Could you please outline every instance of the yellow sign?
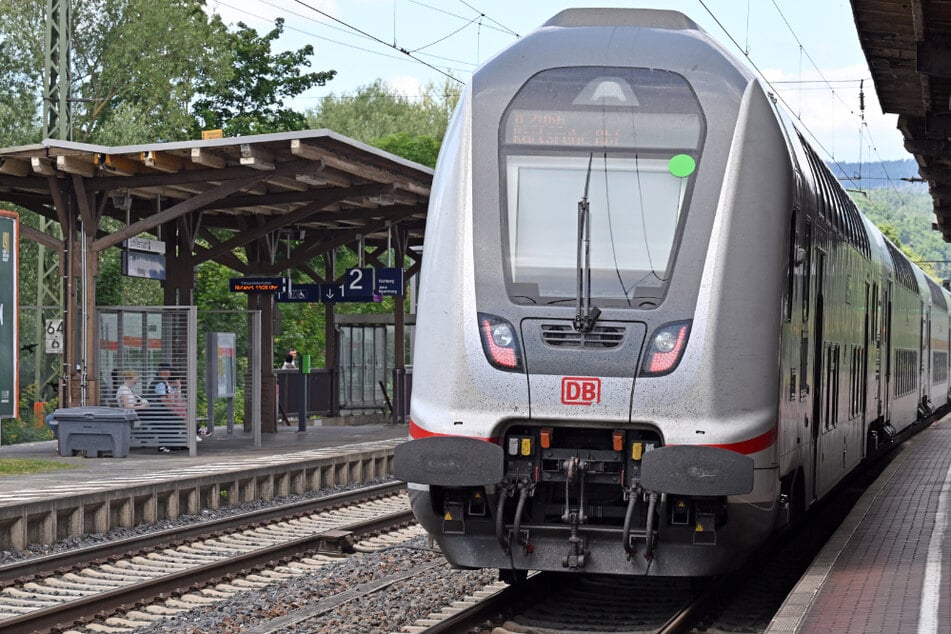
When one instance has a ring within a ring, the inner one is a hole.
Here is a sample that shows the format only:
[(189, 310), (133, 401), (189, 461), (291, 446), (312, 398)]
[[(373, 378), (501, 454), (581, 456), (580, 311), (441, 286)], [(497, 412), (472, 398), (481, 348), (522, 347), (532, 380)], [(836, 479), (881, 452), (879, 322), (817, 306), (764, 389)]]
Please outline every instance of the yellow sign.
[(208, 130), (202, 131), (202, 140), (217, 139), (223, 138), (223, 129), (214, 129), (212, 130)]

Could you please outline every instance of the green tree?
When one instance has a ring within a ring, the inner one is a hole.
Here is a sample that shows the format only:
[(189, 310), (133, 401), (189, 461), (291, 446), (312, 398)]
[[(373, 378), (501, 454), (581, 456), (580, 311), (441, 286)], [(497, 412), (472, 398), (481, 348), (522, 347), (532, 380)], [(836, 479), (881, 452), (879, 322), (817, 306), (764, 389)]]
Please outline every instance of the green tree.
[[(193, 124), (187, 106), (196, 96), (198, 83), (231, 74), (231, 58), (226, 28), (218, 16), (209, 17), (204, 10), (205, 0), (71, 0), (71, 63), (73, 139), (78, 141), (127, 143), (185, 139)], [(0, 97), (0, 140), (5, 145), (40, 141), (42, 132), (40, 123), (46, 34), (46, 0), (0, 0), (0, 80), (5, 89)]]
[(41, 137), (40, 114), (40, 101), (42, 81), (43, 39), (40, 27), (46, 2), (26, 2), (22, 0), (0, 0), (0, 85), (4, 86), (0, 94), (0, 148), (37, 142)]
[(310, 128), (326, 128), (377, 147), (387, 143), (389, 151), (399, 150), (422, 156), (430, 154), (432, 145), (439, 146), (445, 133), (451, 113), (460, 95), (459, 87), (448, 82), (440, 86), (430, 84), (416, 99), (394, 92), (379, 78), (370, 85), (362, 87), (352, 94), (346, 93), (339, 96), (331, 94), (321, 99), (317, 107), (306, 114)]
[(441, 144), (435, 137), (427, 135), (412, 136), (405, 132), (398, 132), (375, 140), (374, 145), (383, 150), (421, 164), (434, 168)]
[(300, 130), (306, 126), (305, 115), (284, 106), (284, 99), (295, 96), (316, 85), (322, 86), (336, 75), (335, 70), (301, 73), (301, 68), (310, 66), (309, 57), (314, 54), (313, 46), (308, 45), (298, 50), (272, 54), (271, 47), (284, 31), (284, 18), (278, 18), (275, 22), (275, 28), (261, 37), (256, 31), (239, 22), (237, 32), (228, 34), (229, 47), (233, 57), (233, 74), (225, 78), (210, 78), (202, 87), (203, 94), (193, 105), (196, 133), (203, 129), (223, 129), (227, 136), (234, 136)]
[[(126, 132), (131, 133), (125, 143), (188, 138), (192, 122), (186, 106), (197, 96), (199, 83), (230, 75), (232, 58), (225, 26), (217, 15), (209, 17), (203, 9), (204, 0), (80, 0), (73, 5), (73, 92), (78, 101), (73, 113), (74, 139), (81, 141), (98, 142), (100, 137), (112, 140)], [(122, 124), (131, 120), (140, 124), (147, 122), (147, 128), (125, 129)]]
[(951, 277), (951, 248), (931, 226), (934, 219), (933, 199), (923, 187), (920, 191), (897, 191), (893, 188), (868, 189), (864, 195), (853, 194), (853, 199), (865, 215), (883, 231), (887, 237), (900, 247), (907, 256), (931, 275), (939, 279)]

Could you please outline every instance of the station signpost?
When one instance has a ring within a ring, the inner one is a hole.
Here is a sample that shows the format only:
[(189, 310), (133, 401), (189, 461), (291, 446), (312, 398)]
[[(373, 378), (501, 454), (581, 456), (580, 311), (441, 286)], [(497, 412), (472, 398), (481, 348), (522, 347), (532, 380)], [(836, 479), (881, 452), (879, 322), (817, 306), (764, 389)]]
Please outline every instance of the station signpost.
[(15, 212), (0, 210), (0, 418), (14, 418), (18, 416), (18, 293), (18, 216)]

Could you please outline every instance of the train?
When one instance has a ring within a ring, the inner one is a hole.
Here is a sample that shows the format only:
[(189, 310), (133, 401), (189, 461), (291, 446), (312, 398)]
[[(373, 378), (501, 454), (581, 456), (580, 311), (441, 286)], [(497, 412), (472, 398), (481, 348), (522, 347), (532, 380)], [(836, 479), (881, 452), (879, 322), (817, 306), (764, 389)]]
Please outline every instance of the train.
[(687, 16), (676, 11), (635, 9), (566, 9), (479, 67), (459, 100), (437, 161), (427, 219), (418, 302), (408, 440), (396, 447), (393, 473), (407, 484), (414, 514), (454, 568), (497, 568), (504, 580), (516, 581), (532, 570), (587, 574), (705, 577), (735, 570), (775, 533), (795, 523), (858, 467), (949, 409), (950, 294), (904, 255), (857, 207), (763, 83)]

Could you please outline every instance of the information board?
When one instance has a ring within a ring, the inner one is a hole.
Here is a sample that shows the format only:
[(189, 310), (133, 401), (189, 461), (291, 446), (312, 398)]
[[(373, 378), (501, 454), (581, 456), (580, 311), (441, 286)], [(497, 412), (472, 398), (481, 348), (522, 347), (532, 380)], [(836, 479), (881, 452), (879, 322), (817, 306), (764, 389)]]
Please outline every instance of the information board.
[(18, 216), (15, 212), (0, 210), (0, 418), (12, 418), (18, 416), (17, 406), (18, 398), (18, 283)]
[(403, 294), (404, 290), (404, 270), (401, 268), (378, 268), (375, 274), (375, 290), (378, 295), (385, 296), (398, 296)]
[(230, 278), (229, 283), (229, 288), (231, 292), (259, 293), (275, 293), (287, 291), (287, 278), (275, 277), (273, 278)]
[(235, 394), (236, 356), (236, 333), (213, 332), (206, 335), (206, 347), (208, 375), (206, 379), (209, 387), (215, 389), (208, 397), (213, 398), (233, 398)]

